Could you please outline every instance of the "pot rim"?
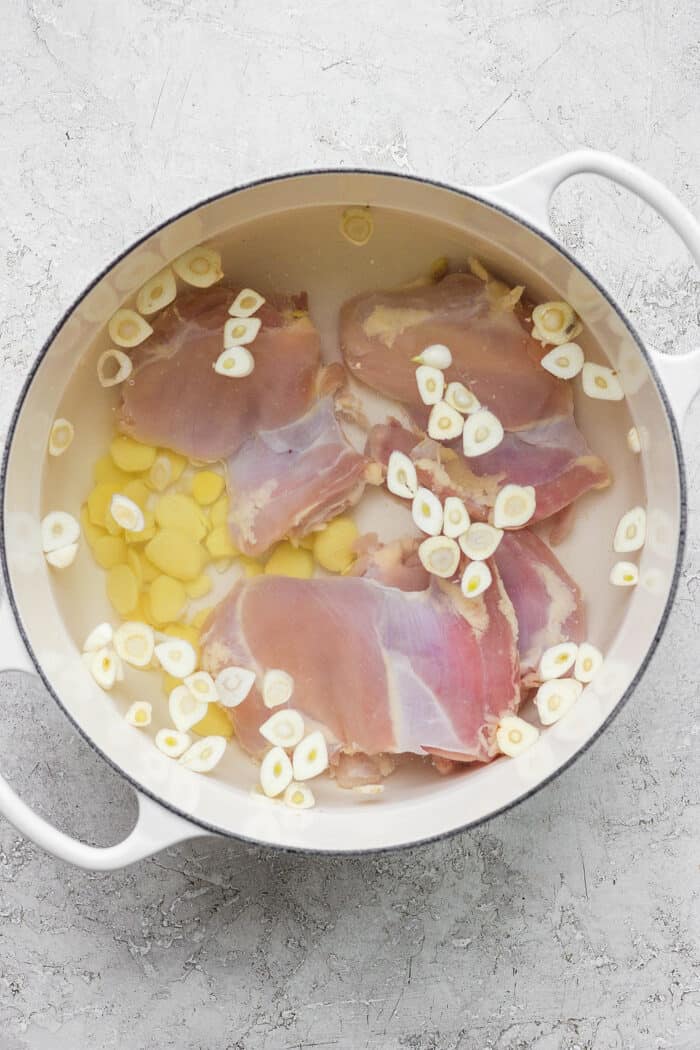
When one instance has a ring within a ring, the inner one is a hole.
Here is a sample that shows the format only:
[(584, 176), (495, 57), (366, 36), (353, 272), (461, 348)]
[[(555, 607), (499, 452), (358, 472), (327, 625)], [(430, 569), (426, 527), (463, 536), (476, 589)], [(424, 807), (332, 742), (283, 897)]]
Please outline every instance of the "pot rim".
[[(139, 794), (146, 796), (179, 818), (216, 836), (280, 852), (316, 856), (360, 856), (389, 853), (442, 841), (477, 827), (509, 811), (536, 794), (566, 771), (590, 749), (626, 705), (644, 675), (665, 630), (678, 587), (685, 548), (687, 525), (687, 483), (685, 463), (678, 426), (662, 381), (648, 352), (635, 327), (612, 296), (584, 264), (580, 262), (550, 232), (540, 228), (521, 215), (489, 197), (487, 188), (480, 192), (419, 175), (380, 169), (356, 167), (339, 168), (327, 167), (285, 172), (252, 180), (208, 196), (155, 225), (120, 252), (89, 282), (56, 322), (31, 364), (14, 407), (6, 435), (0, 470), (0, 558), (6, 594), (21, 638), (38, 676), (55, 702), (86, 743)], [(606, 719), (569, 759), (534, 786), (488, 814), (434, 835), (393, 845), (340, 849), (279, 845), (216, 827), (167, 801), (139, 783), (100, 748), (67, 709), (39, 664), (17, 606), (10, 577), (5, 544), (5, 515), (7, 468), (16, 428), (25, 400), (40, 366), (59, 332), (86, 296), (118, 263), (155, 234), (204, 206), (256, 187), (298, 178), (319, 175), (366, 175), (406, 180), (460, 195), (503, 214), (543, 239), (591, 282), (624, 325), (648, 366), (669, 421), (678, 470), (679, 490), (679, 523), (677, 552), (667, 599), (651, 642), (630, 683)]]

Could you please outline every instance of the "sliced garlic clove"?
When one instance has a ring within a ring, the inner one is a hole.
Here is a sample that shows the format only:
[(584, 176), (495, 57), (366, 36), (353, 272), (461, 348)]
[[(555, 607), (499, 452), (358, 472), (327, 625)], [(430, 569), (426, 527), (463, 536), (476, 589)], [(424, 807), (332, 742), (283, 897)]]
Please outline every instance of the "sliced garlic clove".
[(315, 805), (315, 798), (312, 791), (308, 786), (292, 781), (286, 788), (284, 794), (283, 801), (289, 808), (300, 810), (311, 808)]
[(444, 401), (441, 401), (434, 405), (430, 413), (428, 424), (428, 434), (432, 439), (447, 441), (455, 439), (461, 435), (464, 425), (464, 418), (459, 412)]
[(454, 576), (460, 562), (460, 551), (457, 543), (454, 539), (444, 536), (432, 536), (422, 542), (419, 546), (418, 551), (419, 559), (428, 572), (446, 579)]
[(211, 248), (200, 245), (184, 253), (173, 262), (172, 266), (177, 276), (192, 286), (200, 288), (208, 288), (223, 277), (223, 272), (221, 266), (221, 256), (219, 252)]
[(533, 309), (532, 315), (533, 325), (532, 337), (542, 342), (557, 345), (562, 345), (574, 338), (582, 331), (582, 325), (571, 306), (567, 302), (557, 301), (543, 303)]
[(149, 486), (158, 492), (162, 492), (168, 487), (172, 480), (173, 470), (171, 461), (166, 455), (157, 456), (148, 472), (147, 479)]
[(477, 411), (481, 408), (481, 404), (473, 393), (463, 384), (455, 381), (448, 384), (444, 397), (446, 402), (453, 408), (464, 415), (469, 415)]
[(574, 676), (580, 683), (587, 683), (591, 682), (602, 666), (604, 661), (603, 655), (599, 649), (587, 642), (583, 642), (579, 646), (574, 667)]
[(283, 748), (293, 748), (302, 740), (304, 733), (304, 724), (302, 716), (295, 710), (286, 709), (276, 712), (261, 725), (259, 731), (264, 738), (274, 745)]
[(117, 679), (118, 667), (118, 657), (114, 650), (108, 647), (105, 647), (98, 650), (93, 654), (90, 666), (90, 671), (95, 681), (102, 689), (107, 690), (111, 689)]
[(638, 582), (639, 578), (639, 574), (638, 567), (633, 563), (626, 561), (618, 561), (611, 570), (609, 580), (613, 585), (625, 587), (635, 586)]
[(564, 676), (574, 665), (578, 650), (577, 643), (565, 642), (547, 648), (542, 655), (539, 668), (540, 681), (546, 681)]
[(445, 383), (443, 373), (438, 369), (428, 365), (421, 365), (416, 370), (416, 381), (420, 397), (424, 404), (429, 405), (436, 405), (442, 398)]
[(328, 755), (326, 741), (321, 731), (315, 731), (302, 740), (295, 748), (292, 761), (294, 780), (303, 781), (313, 778), (323, 772), (328, 766)]
[(260, 784), (266, 796), (272, 798), (280, 794), (286, 789), (293, 779), (292, 764), (288, 756), (280, 746), (275, 746), (264, 756), (260, 769)]
[(470, 519), (469, 514), (463, 501), (457, 497), (451, 496), (445, 499), (443, 517), (443, 531), (446, 537), (457, 538), (467, 531), (470, 526)]
[(629, 429), (626, 440), (629, 450), (635, 454), (641, 453), (642, 447), (641, 435), (638, 428), (633, 426), (633, 427)]
[(48, 444), (48, 451), (51, 456), (57, 457), (63, 454), (68, 449), (72, 442), (74, 437), (74, 426), (70, 421), (64, 418), (57, 418), (54, 422), (50, 432)]
[(286, 703), (291, 699), (294, 689), (294, 679), (289, 673), (279, 669), (272, 669), (265, 672), (262, 684), (262, 691), (263, 701), (266, 707), (273, 708)]
[(387, 486), (390, 492), (402, 498), (413, 499), (418, 489), (418, 482), (416, 470), (414, 463), (407, 455), (400, 451), (394, 450), (389, 457), (387, 469)]
[(482, 594), (492, 583), (492, 574), (487, 564), (482, 561), (473, 561), (468, 565), (463, 574), (461, 581), (461, 588), (463, 595), (467, 598), (475, 598)]
[(144, 728), (151, 724), (152, 716), (152, 706), (149, 702), (143, 701), (136, 701), (130, 706), (125, 715), (126, 721), (131, 725), (138, 728)]
[(123, 382), (131, 375), (133, 368), (131, 360), (124, 352), (116, 349), (111, 348), (101, 354), (97, 363), (97, 371), (99, 382), (103, 388), (108, 388)]
[(234, 378), (243, 378), (251, 374), (255, 366), (255, 362), (251, 353), (244, 347), (236, 347), (222, 351), (213, 366), (214, 370), (219, 374)]
[(221, 703), (228, 707), (236, 707), (245, 700), (256, 680), (255, 672), (246, 668), (231, 666), (221, 670), (213, 681)]
[(374, 223), (369, 207), (351, 207), (344, 210), (341, 217), (340, 232), (349, 242), (356, 246), (364, 246), (369, 240), (373, 233)]
[(47, 554), (60, 548), (77, 543), (80, 537), (80, 526), (77, 520), (70, 514), (60, 511), (54, 511), (46, 515), (41, 522), (42, 551)]
[(174, 729), (169, 729), (165, 728), (158, 731), (155, 737), (155, 745), (165, 755), (172, 758), (178, 758), (191, 746), (191, 738), (187, 733)]
[(217, 702), (219, 698), (215, 683), (212, 677), (208, 672), (203, 671), (199, 671), (184, 678), (184, 684), (190, 691), (195, 698), (208, 704), (210, 703)]
[(129, 309), (120, 309), (113, 315), (108, 324), (109, 336), (117, 346), (130, 349), (139, 345), (152, 334), (153, 330), (149, 323), (136, 311)]
[(587, 362), (583, 365), (582, 374), (583, 389), (586, 395), (595, 399), (618, 401), (624, 399), (624, 392), (617, 374), (608, 367), (591, 362)]
[(153, 628), (148, 624), (137, 621), (126, 621), (114, 633), (114, 646), (120, 658), (132, 666), (141, 668), (148, 667), (152, 660), (155, 648), (155, 638)]
[(419, 487), (412, 501), (412, 512), (413, 520), (421, 531), (433, 536), (439, 535), (442, 530), (443, 520), (443, 509), (440, 500), (429, 490), (424, 487)]
[(481, 522), (473, 522), (466, 532), (459, 537), (459, 546), (467, 557), (474, 562), (483, 561), (491, 557), (496, 550), (503, 536), (503, 530)]
[(204, 718), (207, 712), (208, 703), (195, 698), (186, 686), (182, 685), (172, 690), (169, 696), (168, 709), (171, 720), (179, 731), (185, 733)]
[(109, 508), (110, 513), (117, 525), (129, 531), (140, 532), (145, 528), (145, 518), (142, 510), (134, 501), (123, 495), (117, 493), (112, 496)]
[(447, 346), (443, 344), (434, 344), (427, 347), (417, 356), (412, 359), (416, 364), (428, 366), (441, 370), (448, 369), (452, 363), (452, 356), (451, 352)]
[(177, 290), (175, 277), (171, 267), (166, 267), (144, 284), (136, 295), (136, 307), (140, 314), (148, 316), (157, 312), (175, 300)]
[(167, 672), (175, 677), (184, 679), (193, 673), (196, 667), (197, 657), (194, 647), (184, 639), (173, 638), (155, 646), (155, 654), (162, 668)]
[(228, 314), (235, 318), (246, 318), (250, 317), (258, 311), (266, 301), (264, 297), (252, 289), (244, 288), (238, 294), (229, 309)]
[(536, 509), (536, 494), (533, 486), (521, 486), (513, 484), (506, 484), (498, 493), (495, 501), (493, 515), (495, 527), (500, 529), (521, 527), (533, 517)]
[(641, 506), (635, 506), (621, 517), (616, 528), (613, 543), (613, 548), (616, 553), (626, 553), (638, 550), (643, 547), (646, 536), (646, 510)]
[(581, 347), (574, 343), (565, 343), (547, 353), (541, 360), (542, 367), (555, 376), (564, 380), (569, 380), (575, 377), (582, 370), (584, 363), (584, 355)]
[(88, 635), (83, 645), (83, 653), (89, 653), (107, 647), (111, 644), (113, 637), (113, 628), (109, 623), (103, 622), (95, 627)]
[(517, 757), (533, 745), (539, 737), (539, 730), (522, 719), (513, 715), (501, 717), (496, 733), (496, 742), (501, 753), (510, 757)]
[(581, 694), (583, 688), (580, 682), (571, 678), (547, 680), (540, 686), (536, 695), (535, 702), (540, 720), (543, 725), (551, 725), (563, 717), (574, 704)]
[(261, 326), (261, 322), (259, 318), (251, 317), (245, 318), (233, 317), (225, 323), (223, 340), (225, 349), (247, 345), (253, 342), (257, 335)]
[(182, 756), (179, 760), (180, 764), (193, 772), (206, 773), (214, 769), (225, 753), (226, 747), (226, 737), (211, 735), (203, 738), (192, 745)]
[(78, 550), (78, 543), (73, 543), (47, 553), (45, 557), (48, 564), (57, 569), (64, 569), (72, 565), (75, 560)]
[(465, 456), (474, 457), (482, 455), (492, 450), (500, 444), (504, 436), (504, 431), (500, 422), (494, 414), (485, 409), (480, 409), (466, 418), (463, 431), (463, 448)]

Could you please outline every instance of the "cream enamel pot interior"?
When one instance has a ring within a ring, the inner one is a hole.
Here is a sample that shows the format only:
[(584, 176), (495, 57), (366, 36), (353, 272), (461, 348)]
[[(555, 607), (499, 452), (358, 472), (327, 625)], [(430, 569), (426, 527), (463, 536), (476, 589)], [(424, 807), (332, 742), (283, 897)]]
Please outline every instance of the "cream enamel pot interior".
[[(643, 349), (630, 324), (598, 284), (558, 245), (547, 223), (548, 204), (555, 187), (572, 175), (588, 171), (604, 175), (634, 191), (668, 220), (700, 263), (700, 230), (694, 219), (666, 189), (634, 167), (601, 153), (581, 152), (566, 155), (508, 183), (484, 190), (464, 191), (403, 176), (353, 171), (318, 172), (281, 177), (228, 192), (172, 220), (133, 247), (101, 276), (67, 314), (42, 351), (22, 392), (8, 437), (2, 489), (3, 561), (7, 594), (2, 606), (0, 667), (38, 673), (80, 732), (137, 789), (140, 817), (124, 842), (106, 849), (87, 846), (58, 831), (31, 810), (0, 779), (0, 811), (23, 833), (57, 856), (91, 870), (124, 866), (181, 840), (214, 832), (292, 850), (354, 852), (392, 848), (427, 840), (479, 823), (524, 798), (561, 771), (598, 735), (634, 687), (659, 638), (676, 585), (683, 544), (685, 506), (683, 470), (677, 428), (700, 383), (700, 352), (671, 359)], [(318, 808), (297, 814), (250, 796), (254, 767), (233, 748), (213, 775), (194, 775), (154, 750), (152, 738), (125, 723), (126, 695), (101, 693), (80, 662), (80, 644), (90, 628), (109, 615), (102, 578), (84, 543), (70, 576), (50, 573), (40, 552), (39, 520), (50, 509), (77, 510), (89, 486), (90, 456), (107, 443), (110, 395), (95, 384), (95, 361), (104, 324), (115, 308), (168, 261), (199, 242), (233, 237), (239, 251), (253, 222), (265, 263), (252, 252), (246, 282), (285, 288), (285, 275), (293, 274), (294, 288), (307, 287), (315, 318), (330, 345), (339, 298), (368, 283), (363, 255), (337, 235), (340, 207), (370, 203), (376, 216), (372, 253), (383, 281), (407, 280), (438, 254), (476, 254), (489, 269), (526, 284), (532, 298), (569, 300), (586, 324), (583, 342), (587, 357), (610, 360), (620, 373), (627, 396), (624, 403), (577, 402), (577, 413), (593, 447), (609, 459), (616, 481), (609, 491), (583, 498), (573, 536), (561, 553), (565, 566), (597, 602), (589, 634), (606, 652), (605, 669), (566, 718), (544, 732), (532, 749), (516, 760), (503, 759), (460, 776), (440, 778), (415, 770), (395, 775), (381, 803), (364, 804), (329, 782), (318, 784)], [(641, 584), (632, 591), (608, 587), (609, 538), (620, 513), (641, 499), (648, 507), (649, 537), (640, 559)], [(50, 424), (59, 413), (73, 419), (78, 436), (68, 455), (47, 465), (45, 451)], [(633, 423), (644, 437), (641, 457), (631, 455), (623, 437)], [(314, 313), (315, 291), (323, 277), (324, 300)]]

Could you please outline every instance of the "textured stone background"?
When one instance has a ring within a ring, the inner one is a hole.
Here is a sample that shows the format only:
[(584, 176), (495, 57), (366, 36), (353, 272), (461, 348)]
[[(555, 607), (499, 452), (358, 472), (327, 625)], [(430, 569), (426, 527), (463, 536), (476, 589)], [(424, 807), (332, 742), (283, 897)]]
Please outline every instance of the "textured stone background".
[[(550, 789), (485, 827), (443, 843), (384, 858), (314, 860), (202, 839), (115, 875), (89, 875), (54, 861), (0, 823), (0, 1046), (5, 1050), (205, 1048), (209, 1050), (332, 1047), (342, 1050), (524, 1050), (694, 1050), (700, 1045), (698, 745), (699, 411), (697, 405), (686, 426), (691, 497), (690, 538), (683, 582), (665, 638), (637, 695), (596, 747)], [(556, 0), (354, 0), (231, 0), (4, 0), (0, 49), (0, 331), (2, 428), (33, 355), (67, 303), (118, 249), (173, 211), (240, 180), (309, 165), (367, 165), (421, 173), (468, 185), (493, 183), (574, 146), (595, 146), (635, 161), (664, 181), (698, 213), (700, 9), (694, 0), (592, 0), (575, 5)], [(557, 230), (619, 298), (651, 345), (673, 352), (698, 346), (698, 276), (673, 234), (634, 198), (597, 179), (578, 179), (559, 191), (553, 211)], [(36, 682), (7, 674), (0, 681), (2, 769), (27, 800), (62, 827), (100, 844), (119, 840), (136, 812), (129, 789), (79, 741)]]

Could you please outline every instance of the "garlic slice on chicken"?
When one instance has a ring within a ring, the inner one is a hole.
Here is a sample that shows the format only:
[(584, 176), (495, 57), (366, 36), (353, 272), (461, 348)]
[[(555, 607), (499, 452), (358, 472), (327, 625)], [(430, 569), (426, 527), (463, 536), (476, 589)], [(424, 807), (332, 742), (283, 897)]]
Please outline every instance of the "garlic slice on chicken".
[(140, 314), (148, 316), (157, 312), (175, 300), (177, 289), (174, 273), (170, 267), (166, 267), (144, 284), (136, 295), (136, 307)]
[(155, 738), (155, 746), (165, 755), (172, 758), (178, 758), (191, 746), (191, 738), (187, 733), (174, 729), (163, 728), (157, 732)]
[(90, 665), (90, 671), (97, 684), (104, 690), (110, 690), (118, 679), (119, 671), (119, 658), (114, 650), (108, 647), (104, 647), (93, 653)]
[(464, 417), (445, 401), (440, 401), (433, 406), (430, 414), (428, 424), (428, 434), (432, 439), (447, 441), (455, 439), (461, 435), (464, 425)]
[(448, 369), (452, 363), (452, 356), (451, 352), (447, 346), (443, 344), (432, 344), (424, 349), (421, 353), (411, 360), (420, 365), (430, 366), (437, 369), (444, 370)]
[(184, 639), (172, 638), (155, 646), (155, 654), (162, 668), (167, 672), (175, 677), (183, 679), (192, 674), (196, 668), (197, 656), (194, 647)]
[[(133, 368), (131, 360), (124, 352), (116, 349), (110, 348), (101, 354), (97, 363), (97, 371), (99, 382), (104, 389), (123, 383), (131, 375)], [(110, 364), (116, 365), (116, 371), (108, 371)]]
[(258, 311), (266, 301), (264, 297), (254, 290), (249, 288), (244, 288), (238, 294), (228, 311), (229, 315), (235, 318), (246, 318), (250, 317)]
[(260, 784), (266, 796), (272, 798), (282, 793), (289, 785), (293, 778), (293, 772), (292, 763), (283, 749), (275, 745), (264, 757), (260, 769)]
[(263, 702), (267, 708), (273, 708), (286, 703), (291, 699), (294, 689), (294, 679), (289, 673), (279, 669), (270, 669), (263, 675), (262, 690)]
[(319, 775), (328, 767), (328, 755), (326, 741), (321, 731), (315, 731), (308, 735), (295, 747), (292, 759), (293, 773), (294, 779), (298, 781), (304, 781)]
[(124, 308), (116, 311), (108, 323), (108, 330), (111, 340), (119, 347), (130, 349), (139, 345), (151, 335), (153, 330), (149, 323), (134, 310)]
[(582, 371), (582, 379), (583, 389), (586, 395), (595, 399), (618, 401), (624, 399), (624, 392), (617, 373), (608, 367), (592, 362), (585, 362)]
[(296, 710), (286, 709), (274, 713), (259, 728), (260, 734), (273, 745), (283, 748), (293, 748), (302, 740), (304, 733), (304, 724), (302, 716)]
[(110, 645), (112, 641), (114, 632), (111, 624), (104, 622), (96, 626), (88, 635), (83, 644), (83, 652), (86, 653), (94, 652)]
[(179, 763), (189, 770), (199, 773), (207, 773), (214, 769), (225, 753), (226, 747), (226, 737), (213, 735), (203, 738), (192, 745), (179, 759)]
[(462, 594), (467, 598), (475, 598), (482, 594), (492, 584), (492, 575), (488, 566), (485, 562), (479, 561), (473, 561), (466, 567), (461, 580), (461, 586)]
[(234, 378), (243, 378), (251, 374), (255, 367), (255, 362), (252, 354), (244, 347), (240, 346), (223, 350), (212, 367), (219, 374)]
[(457, 411), (464, 415), (468, 415), (473, 413), (481, 408), (481, 404), (473, 393), (461, 382), (454, 381), (448, 384), (444, 397), (446, 402)]
[(208, 705), (205, 701), (196, 699), (185, 685), (181, 685), (172, 690), (169, 695), (168, 706), (170, 718), (179, 731), (185, 733), (204, 718), (207, 712)]
[(590, 683), (603, 665), (604, 659), (603, 655), (598, 648), (587, 642), (584, 642), (579, 645), (574, 668), (574, 677), (581, 683)]
[(445, 384), (444, 375), (439, 369), (429, 365), (420, 365), (416, 370), (416, 381), (420, 397), (424, 404), (429, 405), (436, 405), (442, 398)]
[(635, 425), (628, 430), (626, 439), (629, 450), (635, 454), (641, 453), (642, 447), (641, 435), (639, 430)]
[(256, 680), (255, 672), (246, 668), (231, 666), (221, 670), (213, 681), (221, 703), (228, 707), (236, 707), (245, 700)]
[(542, 655), (539, 668), (539, 676), (542, 681), (558, 678), (566, 674), (574, 665), (578, 650), (578, 644), (571, 642), (564, 642), (547, 648)]
[(122, 494), (116, 493), (111, 498), (109, 510), (115, 522), (123, 529), (133, 532), (141, 532), (145, 526), (145, 518), (142, 509), (132, 500)]
[(540, 685), (536, 695), (535, 702), (540, 720), (543, 725), (549, 725), (553, 724), (563, 717), (574, 704), (581, 694), (583, 686), (580, 682), (571, 678), (549, 680)]
[(45, 555), (47, 563), (53, 567), (59, 569), (65, 569), (74, 563), (78, 550), (78, 543), (73, 543), (52, 551)]
[(130, 665), (140, 668), (148, 667), (152, 660), (155, 648), (155, 638), (153, 628), (148, 624), (137, 621), (127, 621), (120, 626), (114, 634), (114, 646), (120, 658)]
[(492, 450), (500, 444), (504, 436), (504, 430), (502, 425), (495, 415), (486, 409), (480, 409), (465, 418), (463, 433), (463, 448), (465, 456), (474, 457), (482, 455)]
[(202, 671), (198, 671), (184, 678), (184, 684), (190, 691), (195, 698), (204, 702), (209, 703), (215, 702), (219, 699), (214, 680), (208, 672)]
[(553, 301), (541, 304), (533, 309), (532, 315), (533, 325), (532, 336), (539, 341), (556, 345), (561, 345), (571, 341), (582, 331), (583, 326), (570, 305), (562, 301)]
[(514, 484), (506, 484), (498, 493), (495, 501), (493, 515), (495, 527), (500, 529), (521, 527), (533, 517), (536, 509), (536, 494), (533, 486), (521, 486)]
[(152, 718), (152, 706), (149, 702), (143, 701), (136, 701), (130, 706), (125, 715), (125, 720), (131, 725), (137, 728), (145, 728), (151, 724)]
[(443, 518), (443, 532), (445, 536), (455, 539), (459, 537), (469, 529), (471, 523), (469, 514), (463, 500), (455, 496), (451, 496), (446, 498), (444, 505)]
[(514, 715), (508, 715), (500, 719), (496, 733), (496, 742), (501, 753), (510, 757), (516, 757), (531, 747), (537, 740), (539, 736), (539, 730), (534, 726)]
[(454, 576), (460, 562), (460, 552), (457, 542), (453, 539), (446, 536), (433, 536), (421, 542), (418, 548), (418, 556), (425, 569), (430, 573), (446, 579)]
[(643, 506), (635, 506), (621, 517), (616, 528), (613, 543), (613, 550), (617, 553), (626, 553), (638, 550), (643, 547), (646, 536), (646, 512)]
[(638, 582), (639, 578), (639, 571), (637, 565), (631, 562), (625, 561), (618, 561), (611, 570), (609, 580), (613, 585), (625, 587), (635, 586)]
[(202, 288), (210, 287), (224, 276), (221, 266), (221, 256), (219, 252), (206, 246), (200, 245), (184, 253), (173, 262), (172, 266), (177, 276), (192, 286)]
[(307, 785), (297, 783), (293, 780), (284, 791), (283, 802), (290, 808), (299, 810), (311, 808), (315, 805), (315, 798), (312, 791)]
[(75, 433), (73, 424), (68, 420), (64, 418), (57, 418), (52, 425), (49, 437), (48, 446), (48, 451), (51, 456), (56, 457), (63, 455), (72, 443)]
[(390, 492), (402, 498), (413, 499), (418, 489), (418, 482), (416, 468), (410, 457), (398, 450), (394, 450), (390, 455), (387, 467), (387, 486)]
[(54, 511), (46, 515), (41, 522), (42, 551), (46, 554), (77, 542), (80, 536), (80, 526), (77, 520), (70, 514), (60, 511)]
[(473, 522), (466, 532), (459, 537), (459, 545), (466, 556), (472, 561), (484, 561), (492, 556), (500, 543), (503, 536), (503, 531), (488, 524), (480, 522)]
[(553, 375), (564, 380), (569, 380), (575, 377), (582, 370), (584, 363), (584, 355), (580, 346), (575, 343), (565, 343), (548, 352), (540, 361), (541, 366)]
[(443, 509), (439, 499), (430, 490), (421, 486), (417, 491), (412, 503), (412, 513), (413, 519), (419, 529), (429, 535), (436, 536), (442, 531), (443, 521)]
[(251, 317), (244, 318), (232, 317), (225, 323), (224, 328), (223, 343), (225, 349), (251, 344), (258, 334), (261, 327), (261, 322), (259, 318)]

